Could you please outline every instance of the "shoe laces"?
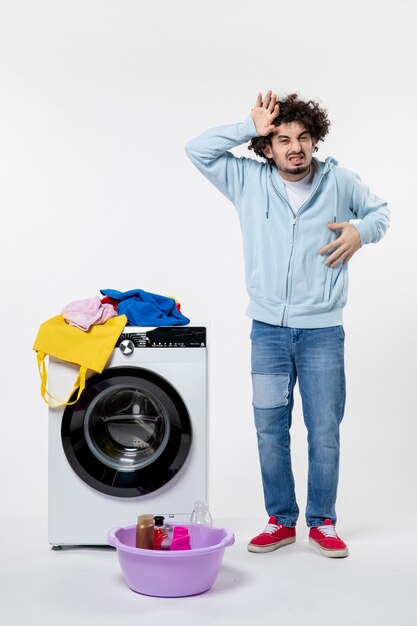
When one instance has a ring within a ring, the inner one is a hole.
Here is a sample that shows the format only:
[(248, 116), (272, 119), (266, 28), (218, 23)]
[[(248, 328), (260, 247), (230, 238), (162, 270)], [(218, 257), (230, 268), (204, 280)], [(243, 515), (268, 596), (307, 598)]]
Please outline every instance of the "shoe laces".
[(319, 526), (318, 529), (325, 537), (338, 538), (335, 527), (334, 525), (322, 525), (324, 526)]
[(282, 528), (282, 524), (272, 524), (268, 523), (265, 528), (263, 532), (265, 534), (272, 534), (281, 528)]

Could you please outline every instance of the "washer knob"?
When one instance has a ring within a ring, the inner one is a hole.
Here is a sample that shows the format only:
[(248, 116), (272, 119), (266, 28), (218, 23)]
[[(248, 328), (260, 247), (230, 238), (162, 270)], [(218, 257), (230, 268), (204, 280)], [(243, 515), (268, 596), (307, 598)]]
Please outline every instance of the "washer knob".
[(129, 339), (125, 339), (120, 343), (119, 348), (122, 353), (123, 354), (127, 356), (131, 355), (134, 351), (135, 346), (133, 342)]

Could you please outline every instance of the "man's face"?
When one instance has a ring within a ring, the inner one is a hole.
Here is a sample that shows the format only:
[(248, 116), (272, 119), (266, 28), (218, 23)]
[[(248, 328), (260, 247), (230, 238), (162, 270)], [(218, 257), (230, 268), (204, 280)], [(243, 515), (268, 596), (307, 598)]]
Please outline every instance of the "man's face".
[(301, 180), (309, 170), (312, 159), (314, 149), (317, 143), (303, 125), (297, 121), (287, 123), (283, 123), (274, 130), (271, 135), (271, 145), (264, 148), (264, 153), (267, 158), (272, 158), (282, 178), (291, 181)]

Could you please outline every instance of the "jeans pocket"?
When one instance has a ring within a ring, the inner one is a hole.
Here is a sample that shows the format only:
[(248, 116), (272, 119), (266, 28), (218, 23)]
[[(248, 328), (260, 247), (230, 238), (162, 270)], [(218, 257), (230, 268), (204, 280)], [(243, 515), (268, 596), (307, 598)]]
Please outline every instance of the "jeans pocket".
[(252, 403), (255, 408), (263, 409), (274, 408), (287, 405), (288, 403), (290, 376), (289, 374), (261, 374), (252, 372), (253, 399)]

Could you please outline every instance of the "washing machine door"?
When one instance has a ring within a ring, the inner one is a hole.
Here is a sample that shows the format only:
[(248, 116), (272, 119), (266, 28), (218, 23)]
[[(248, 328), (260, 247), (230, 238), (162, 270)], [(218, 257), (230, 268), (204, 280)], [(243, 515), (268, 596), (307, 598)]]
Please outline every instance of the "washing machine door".
[(150, 371), (134, 367), (124, 368), (110, 368), (90, 378), (79, 400), (75, 405), (66, 407), (63, 417), (61, 433), (63, 446), (68, 462), (81, 479), (98, 491), (117, 497), (136, 497), (156, 491), (171, 480), (183, 466), (190, 450), (192, 437), (190, 417), (185, 405), (177, 391), (163, 378)]

